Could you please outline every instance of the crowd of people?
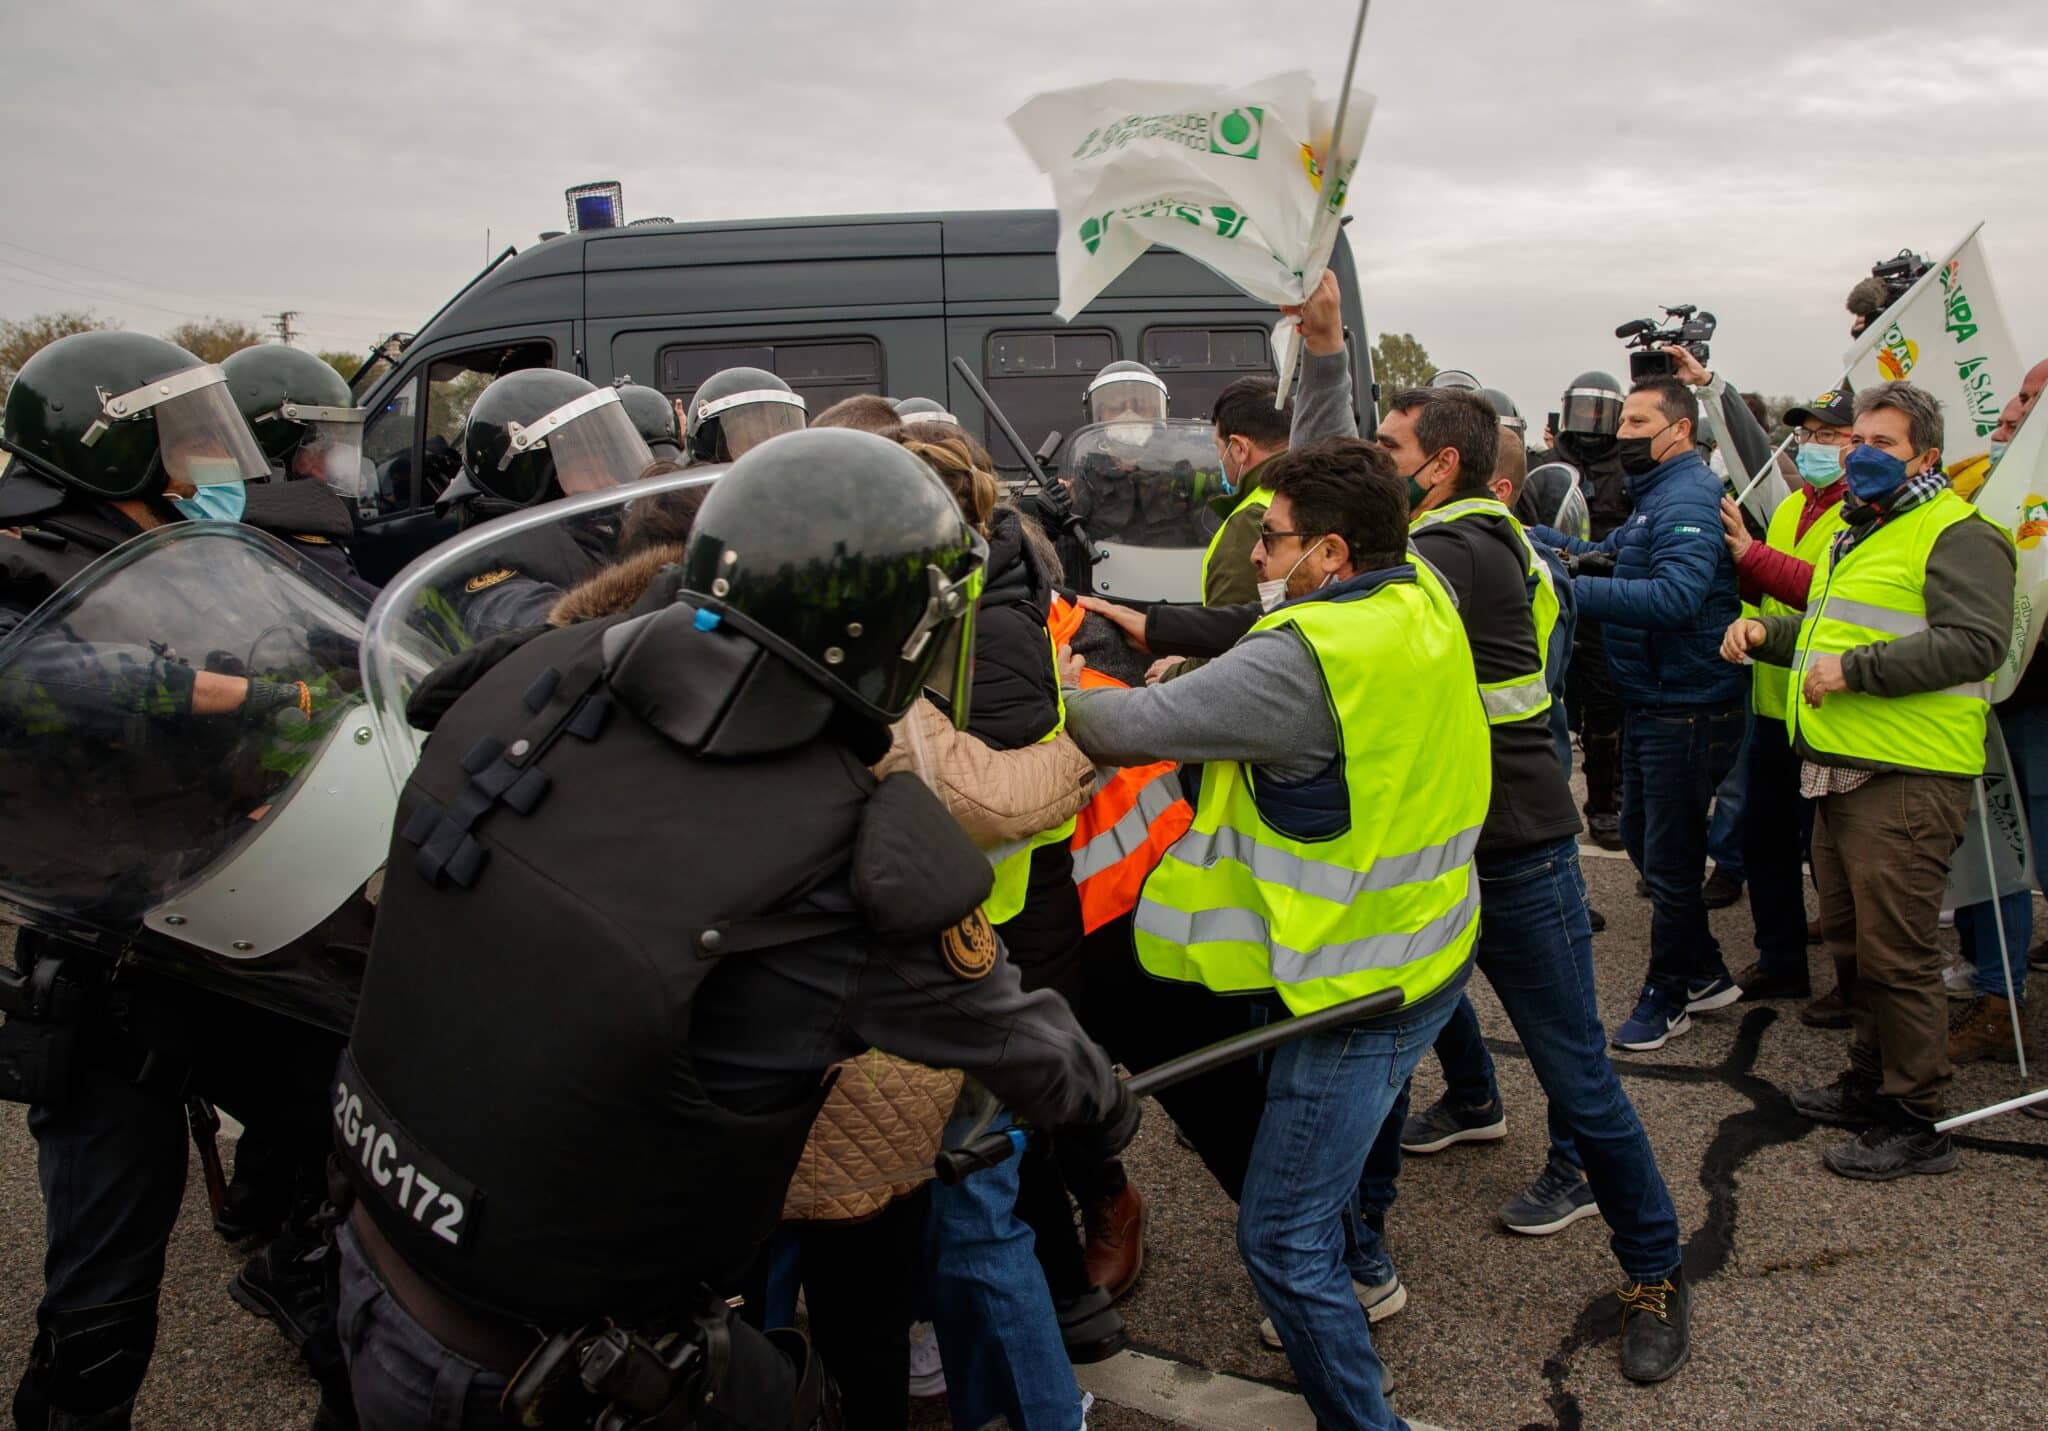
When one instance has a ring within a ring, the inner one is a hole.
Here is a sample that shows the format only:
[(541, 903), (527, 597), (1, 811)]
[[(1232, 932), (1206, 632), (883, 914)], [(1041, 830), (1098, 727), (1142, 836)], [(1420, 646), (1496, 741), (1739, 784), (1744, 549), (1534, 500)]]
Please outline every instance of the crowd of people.
[[(1157, 1105), (1237, 1208), (1237, 1245), (1276, 1347), (1323, 1427), (1401, 1427), (1370, 1326), (1404, 1309), (1396, 1203), (1402, 1160), (1504, 1136), (1506, 1107), (1468, 985), (1483, 974), (1544, 1089), (1550, 1147), (1499, 1223), (1538, 1237), (1603, 1216), (1621, 1274), (1619, 1372), (1643, 1384), (1678, 1375), (1691, 1354), (1692, 1300), (1671, 1193), (1612, 1059), (1654, 1055), (1701, 1017), (1745, 1001), (1800, 1000), (1806, 1024), (1851, 1031), (1842, 1075), (1791, 1103), (1848, 1134), (1821, 1154), (1831, 1173), (1878, 1181), (1958, 1166), (1941, 1120), (1955, 1064), (2012, 1052), (2033, 932), (2029, 894), (1953, 911), (1965, 959), (1946, 970), (1940, 928), (2013, 621), (2014, 543), (1951, 482), (1938, 403), (1908, 382), (1830, 390), (1791, 411), (1790, 496), (1759, 515), (1723, 475), (1774, 462), (1764, 408), (1676, 346), (1665, 378), (1575, 377), (1538, 448), (1507, 400), (1460, 375), (1394, 393), (1366, 439), (1333, 275), (1300, 308), (1300, 388), (1283, 407), (1271, 376), (1238, 379), (1213, 404), (1216, 485), (1178, 480), (1158, 531), (1204, 530), (1199, 605), (1102, 600), (1069, 567), (1092, 501), (1075, 481), (1006, 497), (991, 454), (935, 400), (851, 396), (816, 414), (774, 374), (729, 368), (680, 401), (541, 368), (502, 374), (475, 399), (446, 504), (472, 534), (500, 516), (560, 513), (437, 557), (407, 625), (425, 648), (403, 715), (422, 743), (377, 873), (272, 950), (201, 958), (155, 895), (202, 875), (187, 845), (210, 801), (208, 865), (264, 836), (352, 693), (369, 589), (349, 563), (361, 417), (323, 363), (275, 345), (212, 366), (156, 338), (81, 333), (30, 358), (6, 398), (0, 514), (0, 728), (22, 753), (0, 896), (29, 919), (0, 995), (0, 1094), (28, 1104), (47, 1216), (46, 1287), (13, 1416), (28, 1431), (127, 1427), (153, 1351), (165, 1247), (185, 1189), (188, 1127), (226, 1109), (246, 1126), (212, 1209), (221, 1235), (257, 1246), (233, 1292), (300, 1348), (330, 1427), (677, 1426), (904, 1428), (912, 1395), (944, 1396), (956, 1426), (1075, 1431), (1089, 1407), (1072, 1370), (1125, 1346), (1119, 1302), (1142, 1274), (1150, 1205), (1120, 1157), (1143, 1116), (1128, 1080), (1218, 1040), (1253, 1038), (1265, 1051), (1157, 1082)], [(140, 610), (126, 638), (86, 630), (65, 602), (117, 548), (193, 520), (252, 526), (317, 575), (324, 668), (174, 647)], [(1654, 913), (1640, 998), (1610, 1029), (1599, 1008), (1580, 837), (1627, 853)], [(2048, 699), (2035, 672), (1996, 711), (2028, 816), (2048, 797)], [(1135, 443), (1169, 411), (1165, 381), (1125, 361), (1090, 384), (1086, 418)], [(158, 751), (180, 778), (93, 802), (66, 784), (86, 762)], [(342, 1019), (243, 992), (279, 960), (348, 989)], [(1756, 957), (1734, 971), (1707, 918), (1748, 891)], [(2003, 408), (1993, 463), (2048, 380), (2043, 361)], [(1433, 1048), (1445, 1091), (1411, 1107), (1411, 1076)], [(50, 893), (84, 869), (121, 897)], [(1817, 942), (1836, 986), (1808, 985)]]

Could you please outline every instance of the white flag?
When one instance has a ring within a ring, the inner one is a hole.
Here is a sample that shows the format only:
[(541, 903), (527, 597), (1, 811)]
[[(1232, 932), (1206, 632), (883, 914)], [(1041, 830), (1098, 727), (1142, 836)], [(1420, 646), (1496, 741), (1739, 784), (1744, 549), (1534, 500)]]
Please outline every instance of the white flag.
[(1942, 461), (1947, 468), (1989, 452), (1988, 434), (1998, 425), (2001, 406), (2019, 386), (2022, 373), (2016, 349), (1997, 302), (1979, 236), (1981, 221), (1943, 262), (1937, 264), (1873, 322), (1843, 359), (1850, 381), (1859, 391), (1889, 380), (1906, 379), (1932, 394), (1942, 404), (1945, 422)]
[(1319, 281), (1335, 241), (1336, 221), (1375, 103), (1370, 95), (1355, 89), (1345, 113), (1336, 190), (1324, 198), (1337, 102), (1316, 100), (1312, 77), (1296, 71), (1238, 88), (1121, 79), (1038, 95), (1009, 117), (1010, 127), (1052, 183), (1060, 226), (1057, 252), (1060, 292), (1056, 316), (1070, 320), (1152, 244), (1170, 246), (1200, 261), (1253, 297), (1276, 305), (1301, 303)]
[[(1986, 766), (1981, 785), (1973, 786), (1972, 807), (1967, 815), (1963, 840), (1953, 856), (1945, 906), (1955, 910), (2021, 891), (2039, 888), (2029, 830), (2018, 787), (2010, 773), (2009, 756), (1998, 720), (1987, 721)], [(1991, 844), (1987, 849), (1978, 803), (1981, 798), (1988, 820)], [(2024, 958), (2024, 949), (2013, 949), (2014, 959)]]
[(2023, 423), (1977, 495), (1976, 506), (1986, 516), (2001, 524), (2013, 536), (2017, 561), (2012, 637), (2007, 656), (1993, 677), (1992, 701), (2004, 700), (2013, 691), (2040, 641), (2042, 616), (2048, 609), (2048, 486), (2048, 424), (2036, 418), (2037, 406)]

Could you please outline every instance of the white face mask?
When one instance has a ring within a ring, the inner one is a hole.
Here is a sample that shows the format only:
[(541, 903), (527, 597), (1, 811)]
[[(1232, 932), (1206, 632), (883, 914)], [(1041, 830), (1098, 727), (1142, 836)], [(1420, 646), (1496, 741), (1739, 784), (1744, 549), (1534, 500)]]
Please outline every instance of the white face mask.
[[(1306, 550), (1282, 578), (1257, 582), (1258, 597), (1263, 611), (1270, 612), (1285, 600), (1287, 587), (1295, 570), (1325, 543), (1327, 537)], [(1328, 585), (1328, 577), (1320, 585)]]

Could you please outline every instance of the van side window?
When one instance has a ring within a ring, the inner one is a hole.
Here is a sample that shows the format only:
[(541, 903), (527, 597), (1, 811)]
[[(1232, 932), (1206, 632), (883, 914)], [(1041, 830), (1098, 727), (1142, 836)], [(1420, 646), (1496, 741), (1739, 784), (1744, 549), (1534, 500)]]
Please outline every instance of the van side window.
[(435, 360), (428, 369), (427, 402), (423, 447), (425, 486), (421, 505), (437, 497), (461, 468), (462, 431), (475, 400), (495, 378), (509, 372), (553, 365), (552, 344), (542, 341), (496, 345)]
[(778, 343), (681, 345), (664, 348), (659, 355), (659, 387), (686, 409), (696, 389), (713, 374), (730, 367), (747, 366), (773, 372), (804, 398), (811, 416), (846, 396), (885, 391), (881, 346), (873, 338), (855, 337)]
[(1147, 328), (1141, 339), (1142, 360), (1166, 382), (1170, 395), (1169, 412), (1173, 418), (1208, 419), (1223, 389), (1240, 377), (1274, 372), (1266, 330), (1254, 326), (1221, 328), (1172, 326)]
[(366, 418), (363, 442), (363, 459), (375, 475), (377, 509), (382, 515), (411, 509), (409, 472), (413, 442), (417, 424), (419, 379), (416, 373)]
[[(1000, 406), (1028, 445), (1036, 449), (1051, 431), (1070, 432), (1084, 423), (1083, 409), (1086, 386), (1099, 370), (1119, 357), (1116, 335), (1106, 330), (1054, 330), (1007, 330), (990, 333), (986, 343), (982, 373), (991, 398)], [(984, 443), (1001, 469), (1022, 470), (1023, 463), (1002, 436), (991, 417), (984, 421)]]

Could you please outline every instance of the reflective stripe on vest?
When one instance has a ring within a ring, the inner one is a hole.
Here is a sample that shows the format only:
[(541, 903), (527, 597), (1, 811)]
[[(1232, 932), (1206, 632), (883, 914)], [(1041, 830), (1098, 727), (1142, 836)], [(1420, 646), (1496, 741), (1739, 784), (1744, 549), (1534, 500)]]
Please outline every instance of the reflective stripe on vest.
[[(1798, 534), (1798, 522), (1810, 497), (1810, 489), (1797, 500), (1789, 498), (1780, 502), (1770, 518), (1764, 543), (1771, 548), (1788, 553), (1814, 567), (1816, 575), (1829, 550), (1834, 534), (1844, 529), (1843, 503), (1839, 501), (1815, 517), (1803, 536)], [(1780, 720), (1785, 719), (1791, 677), (1788, 669), (1753, 661), (1753, 708), (1758, 714)], [(1745, 607), (1745, 616), (1799, 615), (1802, 609), (1765, 594), (1753, 609)]]
[(1295, 602), (1261, 619), (1253, 631), (1292, 627), (1318, 661), (1337, 730), (1349, 823), (1336, 836), (1300, 841), (1269, 825), (1256, 801), (1256, 773), (1236, 761), (1210, 761), (1193, 822), (1146, 881), (1133, 924), (1137, 953), (1147, 972), (1229, 993), (1274, 989), (1296, 1014), (1397, 986), (1411, 1002), (1439, 989), (1463, 969), (1476, 939), (1480, 892), (1471, 858), (1486, 816), (1490, 791), (1490, 741), (1467, 641), (1448, 591), (1426, 564), (1410, 556), (1416, 580), (1388, 583), (1352, 599)]
[(1209, 586), (1210, 567), (1225, 528), (1246, 508), (1255, 505), (1262, 509), (1270, 506), (1274, 493), (1269, 489), (1254, 485), (1250, 490), (1246, 491), (1214, 534), (1205, 552), (1201, 569), (1202, 587), (1205, 603)]
[[(1832, 543), (1817, 570), (1788, 681), (1801, 685), (1813, 659), (1915, 635), (1928, 629), (1924, 590), (1928, 556), (1941, 533), (1960, 522), (1988, 519), (1947, 490), (1875, 528), (1836, 563)], [(1788, 700), (1787, 720), (1789, 737), (1821, 761), (1830, 755), (1941, 774), (1974, 776), (1982, 774), (1990, 689), (1987, 677), (1943, 690), (1888, 697), (1853, 691), (1831, 692), (1817, 708), (1800, 699)]]
[(1527, 719), (1548, 709), (1552, 700), (1544, 666), (1550, 640), (1559, 619), (1561, 607), (1549, 566), (1540, 559), (1522, 527), (1505, 505), (1490, 497), (1474, 497), (1457, 500), (1422, 514), (1413, 524), (1419, 528), (1479, 515), (1503, 518), (1523, 554), (1536, 638), (1537, 667), (1533, 675), (1518, 675), (1505, 680), (1480, 683), (1481, 700), (1490, 724), (1506, 724)]
[[(1002, 925), (1020, 913), (1026, 903), (1032, 854), (1041, 847), (1067, 840), (1073, 832), (1076, 822), (1071, 818), (1057, 827), (984, 851), (993, 869), (994, 885), (982, 909), (991, 924)], [(1042, 744), (1057, 738), (1064, 729), (1066, 710), (1058, 675), (1057, 651), (1048, 628), (1048, 653), (1053, 668), (1057, 705), (1056, 723), (1036, 742)]]

